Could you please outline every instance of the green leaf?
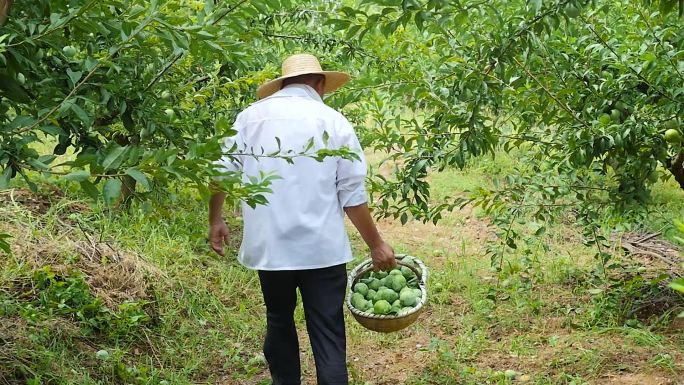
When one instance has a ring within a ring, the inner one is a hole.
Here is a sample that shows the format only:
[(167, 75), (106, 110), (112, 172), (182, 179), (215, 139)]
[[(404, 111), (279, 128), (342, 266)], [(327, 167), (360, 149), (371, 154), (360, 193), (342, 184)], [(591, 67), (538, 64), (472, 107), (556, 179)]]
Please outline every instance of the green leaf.
[(82, 72), (80, 71), (73, 71), (69, 68), (68, 67), (66, 71), (68, 76), (72, 83), (72, 86), (77, 84), (76, 83), (81, 79), (82, 75)]
[(93, 199), (97, 199), (100, 194), (98, 189), (97, 188), (94, 184), (87, 180), (80, 181), (80, 185), (84, 192)]
[(46, 125), (48, 126), (43, 126), (39, 127), (40, 130), (50, 135), (56, 136), (59, 135), (65, 135), (65, 132), (60, 128), (56, 126), (52, 125)]
[(125, 147), (116, 146), (108, 153), (103, 162), (102, 165), (105, 170), (115, 169), (119, 167), (123, 161), (128, 147), (124, 146)]
[(63, 176), (64, 179), (72, 181), (81, 182), (88, 179), (90, 176), (90, 172), (86, 170), (77, 170)]
[(120, 179), (116, 178), (112, 178), (107, 180), (103, 188), (103, 194), (105, 202), (109, 207), (115, 204), (121, 192), (122, 183)]
[(669, 287), (673, 289), (682, 293), (684, 293), (684, 278), (678, 278), (669, 284)]
[(14, 79), (15, 78), (4, 73), (0, 73), (0, 95), (20, 103), (27, 103), (31, 102), (31, 98), (29, 94), (25, 91), (21, 84)]
[(678, 230), (679, 231), (683, 234), (684, 234), (684, 223), (676, 219), (674, 219), (674, 223)]
[(13, 237), (9, 234), (5, 233), (0, 233), (0, 250), (1, 250), (7, 254), (11, 254), (11, 250), (10, 245), (6, 240)]
[(532, 9), (533, 13), (538, 13), (540, 10), (542, 6), (542, 0), (531, 0), (529, 1), (530, 5), (531, 9)]
[(87, 125), (89, 125), (91, 121), (91, 118), (88, 113), (75, 103), (74, 103), (70, 105), (71, 110), (77, 115), (79, 119)]
[(10, 181), (12, 172), (12, 168), (10, 167), (6, 167), (3, 172), (0, 176), (0, 189), (7, 189), (9, 186)]
[(147, 190), (151, 190), (149, 182), (147, 178), (144, 173), (143, 173), (139, 170), (135, 168), (130, 168), (126, 170), (126, 174), (130, 176), (134, 179)]
[(132, 114), (132, 108), (127, 108), (125, 112), (122, 115), (122, 122), (124, 126), (127, 130), (131, 131), (133, 130), (135, 126), (135, 122), (133, 121)]
[(666, 14), (670, 13), (678, 3), (678, 0), (660, 0), (659, 8), (660, 8), (661, 13)]
[(38, 159), (27, 159), (26, 162), (27, 163), (33, 167), (38, 170), (48, 170), (49, 168), (49, 166)]

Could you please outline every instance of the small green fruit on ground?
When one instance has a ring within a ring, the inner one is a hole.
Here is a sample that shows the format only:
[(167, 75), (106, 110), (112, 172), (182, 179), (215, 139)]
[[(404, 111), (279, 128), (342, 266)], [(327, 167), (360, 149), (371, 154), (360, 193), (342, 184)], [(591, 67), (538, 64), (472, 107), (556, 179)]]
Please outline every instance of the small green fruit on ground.
[(518, 375), (518, 373), (514, 370), (509, 369), (504, 372), (504, 375), (506, 378), (511, 380), (516, 378)]
[(676, 144), (681, 142), (682, 141), (682, 137), (678, 130), (674, 129), (667, 129), (664, 135), (664, 139), (669, 143), (672, 144)]

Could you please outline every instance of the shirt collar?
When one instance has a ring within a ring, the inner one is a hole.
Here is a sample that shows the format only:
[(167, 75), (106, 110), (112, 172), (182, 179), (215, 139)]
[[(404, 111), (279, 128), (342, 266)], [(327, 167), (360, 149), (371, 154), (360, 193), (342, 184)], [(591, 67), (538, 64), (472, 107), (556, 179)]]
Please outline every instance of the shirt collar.
[(309, 98), (316, 101), (323, 102), (322, 98), (320, 96), (316, 90), (309, 86), (304, 84), (291, 84), (286, 86), (282, 89), (274, 94), (272, 95), (276, 97), (281, 96), (289, 96)]

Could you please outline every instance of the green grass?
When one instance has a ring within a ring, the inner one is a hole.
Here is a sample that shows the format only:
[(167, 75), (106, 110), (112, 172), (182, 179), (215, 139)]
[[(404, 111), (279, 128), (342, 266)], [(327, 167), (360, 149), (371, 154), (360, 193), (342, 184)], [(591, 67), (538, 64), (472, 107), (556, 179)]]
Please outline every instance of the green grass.
[[(173, 197), (149, 209), (135, 203), (129, 212), (111, 212), (99, 206), (85, 206), (81, 197), (66, 184), (64, 197), (52, 195), (47, 213), (36, 213), (20, 203), (14, 204), (2, 193), (0, 232), (14, 231), (15, 256), (0, 260), (0, 383), (61, 384), (124, 384), (267, 383), (261, 345), (264, 332), (264, 310), (256, 274), (240, 266), (233, 257), (240, 238), (239, 218), (228, 215), (234, 241), (228, 257), (217, 257), (206, 246), (206, 206), (193, 192), (180, 189)], [(365, 330), (347, 313), (349, 370), (354, 384), (592, 384), (630, 374), (684, 380), (684, 333), (672, 315), (660, 314), (631, 323), (623, 317), (626, 300), (656, 293), (639, 281), (627, 281), (596, 296), (588, 291), (596, 286), (591, 274), (593, 249), (584, 246), (573, 223), (555, 223), (544, 239), (549, 251), (530, 245), (531, 253), (511, 252), (502, 272), (491, 271), (484, 244), (493, 237), (484, 212), (467, 208), (447, 215), (437, 226), (410, 221), (405, 227), (386, 219), (379, 226), (396, 251), (421, 257), (430, 267), (430, 304), (418, 323), (400, 332), (384, 335)], [(431, 176), (434, 200), (439, 201), (471, 189), (492, 184), (489, 175), (503, 175), (515, 165), (514, 156), (501, 155), (471, 164), (466, 170), (448, 170)], [(91, 279), (101, 271), (112, 271), (126, 279), (111, 249), (135, 256), (134, 270), (129, 273), (143, 290), (131, 298), (106, 301), (99, 296), (117, 291)], [(681, 191), (670, 182), (654, 186), (654, 209), (646, 218), (647, 227), (654, 228), (684, 214)], [(314, 370), (310, 349), (304, 344), (302, 358), (306, 385), (314, 383)], [(37, 271), (48, 265), (62, 277), (41, 286)], [(358, 262), (368, 253), (357, 233), (349, 232)], [(81, 246), (96, 243), (103, 254), (85, 255)], [(296, 313), (301, 335), (305, 334), (301, 304)], [(77, 313), (84, 303), (92, 308), (82, 316)], [(505, 370), (515, 371), (515, 381), (505, 376)], [(96, 353), (106, 349), (107, 359)]]
[[(239, 266), (233, 258), (222, 259), (208, 252), (206, 248), (204, 206), (192, 198), (187, 197), (148, 213), (134, 207), (128, 214), (99, 211), (74, 215), (66, 204), (55, 203), (52, 210), (38, 218), (17, 206), (3, 206), (1, 215), (13, 218), (14, 223), (30, 226), (27, 253), (46, 242), (58, 242), (65, 229), (59, 224), (67, 218), (74, 220), (74, 237), (84, 239), (78, 227), (84, 227), (91, 238), (113, 243), (117, 249), (134, 251), (163, 274), (149, 276), (146, 280), (150, 292), (144, 300), (150, 302), (147, 312), (153, 315), (153, 321), (143, 327), (143, 335), (136, 335), (132, 342), (125, 341), (127, 335), (135, 332), (135, 328), (119, 330), (108, 340), (102, 338), (107, 330), (89, 334), (84, 332), (84, 326), (69, 316), (55, 319), (75, 327), (66, 334), (51, 329), (46, 331), (35, 340), (23, 341), (28, 345), (16, 347), (30, 352), (30, 366), (17, 362), (18, 372), (37, 364), (36, 372), (50, 372), (51, 383), (114, 383), (134, 380), (119, 371), (130, 372), (132, 377), (140, 377), (133, 383), (156, 383), (164, 379), (173, 383), (194, 383), (215, 379), (221, 375), (255, 372), (264, 367), (257, 355), (263, 321), (258, 282), (255, 274)], [(17, 252), (16, 263), (3, 267), (3, 287), (8, 287), (10, 295), (5, 294), (4, 303), (15, 303), (19, 307), (28, 305), (12, 294), (11, 280), (30, 279), (33, 268), (21, 259), (31, 257)], [(67, 249), (49, 258), (50, 264), (70, 267), (69, 256), (77, 251)], [(95, 360), (94, 351), (106, 349), (112, 357), (102, 365), (87, 367)], [(59, 365), (35, 358), (59, 356), (64, 362)], [(40, 330), (46, 325), (41, 321), (28, 327)], [(8, 374), (0, 372), (5, 377), (16, 375), (31, 377), (31, 373)], [(88, 344), (87, 353), (76, 347), (81, 343)], [(235, 232), (239, 236), (235, 219), (231, 219)], [(45, 314), (46, 322), (51, 322), (50, 315)], [(4, 314), (15, 318), (21, 314)]]

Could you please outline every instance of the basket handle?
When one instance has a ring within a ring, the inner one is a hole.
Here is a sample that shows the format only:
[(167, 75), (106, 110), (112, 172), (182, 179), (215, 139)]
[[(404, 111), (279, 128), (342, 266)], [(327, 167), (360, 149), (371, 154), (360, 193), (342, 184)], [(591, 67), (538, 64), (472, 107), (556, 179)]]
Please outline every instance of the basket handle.
[[(372, 264), (372, 260), (367, 260), (356, 268), (351, 277), (356, 281), (362, 276), (370, 271), (374, 269)], [(401, 266), (405, 266), (412, 270), (416, 275), (421, 282), (423, 282), (423, 276), (422, 272), (402, 260), (406, 255), (402, 254), (395, 256), (397, 265)], [(353, 282), (351, 282), (353, 287)]]

